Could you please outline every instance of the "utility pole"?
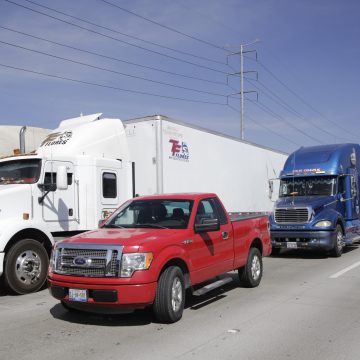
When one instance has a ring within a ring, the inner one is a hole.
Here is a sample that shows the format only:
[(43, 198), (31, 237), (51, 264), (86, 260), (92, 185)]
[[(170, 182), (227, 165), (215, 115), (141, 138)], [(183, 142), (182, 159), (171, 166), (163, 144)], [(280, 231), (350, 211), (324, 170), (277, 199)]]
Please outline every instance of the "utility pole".
[(260, 41), (257, 39), (250, 43), (238, 45), (228, 45), (224, 47), (233, 47), (240, 48), (239, 52), (232, 53), (228, 55), (227, 60), (229, 56), (238, 55), (240, 56), (240, 72), (233, 73), (228, 75), (235, 75), (239, 76), (240, 80), (240, 92), (232, 95), (240, 95), (240, 139), (244, 141), (245, 135), (245, 117), (244, 100), (245, 100), (244, 96), (246, 93), (257, 92), (255, 91), (244, 91), (244, 73), (255, 72), (257, 71), (244, 71), (244, 53), (255, 52), (256, 54), (256, 50), (247, 50), (249, 51), (244, 50), (245, 45), (246, 46), (252, 45)]
[(243, 51), (244, 45), (240, 45), (240, 136), (241, 140), (244, 140), (244, 68)]

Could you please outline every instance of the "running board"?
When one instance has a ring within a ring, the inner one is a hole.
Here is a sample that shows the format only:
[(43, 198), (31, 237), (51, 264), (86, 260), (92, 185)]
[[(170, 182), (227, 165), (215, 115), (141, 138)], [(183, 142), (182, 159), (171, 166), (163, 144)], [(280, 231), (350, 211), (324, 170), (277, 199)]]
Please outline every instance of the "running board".
[(197, 290), (192, 293), (195, 296), (200, 296), (205, 294), (212, 290), (213, 290), (224, 285), (233, 281), (233, 278), (231, 277), (226, 277), (224, 278), (219, 280), (205, 286)]

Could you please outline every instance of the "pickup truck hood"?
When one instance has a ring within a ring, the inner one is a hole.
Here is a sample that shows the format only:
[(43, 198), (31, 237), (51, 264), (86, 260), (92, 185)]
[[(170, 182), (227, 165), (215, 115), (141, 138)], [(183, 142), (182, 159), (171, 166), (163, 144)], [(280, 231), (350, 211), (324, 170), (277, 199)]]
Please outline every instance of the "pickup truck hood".
[(184, 232), (184, 230), (174, 229), (143, 228), (131, 229), (108, 229), (103, 228), (95, 230), (89, 231), (62, 241), (62, 242), (73, 243), (102, 244), (132, 246), (142, 246), (149, 242), (158, 241), (168, 241), (172, 238), (177, 237), (179, 232)]
[(276, 203), (276, 208), (280, 208), (303, 207), (309, 207), (315, 210), (316, 209), (322, 206), (327, 205), (335, 201), (337, 197), (333, 196), (300, 196), (298, 197), (288, 197), (280, 198)]

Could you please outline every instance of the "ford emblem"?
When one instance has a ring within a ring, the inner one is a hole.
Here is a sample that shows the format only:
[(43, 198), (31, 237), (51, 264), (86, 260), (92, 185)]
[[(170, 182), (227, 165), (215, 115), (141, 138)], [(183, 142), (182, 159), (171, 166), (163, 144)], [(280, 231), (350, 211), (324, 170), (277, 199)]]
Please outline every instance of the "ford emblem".
[(74, 258), (73, 263), (78, 266), (90, 266), (92, 262), (93, 261), (89, 258), (81, 256), (78, 256)]

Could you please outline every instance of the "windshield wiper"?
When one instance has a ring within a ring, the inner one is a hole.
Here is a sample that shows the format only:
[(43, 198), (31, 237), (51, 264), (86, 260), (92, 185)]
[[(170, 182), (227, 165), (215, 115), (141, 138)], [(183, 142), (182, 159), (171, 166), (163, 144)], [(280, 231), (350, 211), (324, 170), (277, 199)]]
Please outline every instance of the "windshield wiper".
[(143, 223), (145, 224), (136, 224), (135, 227), (144, 228), (158, 228), (167, 229), (169, 228), (158, 224)]
[(113, 225), (104, 225), (103, 228), (126, 228), (124, 226), (112, 224)]

